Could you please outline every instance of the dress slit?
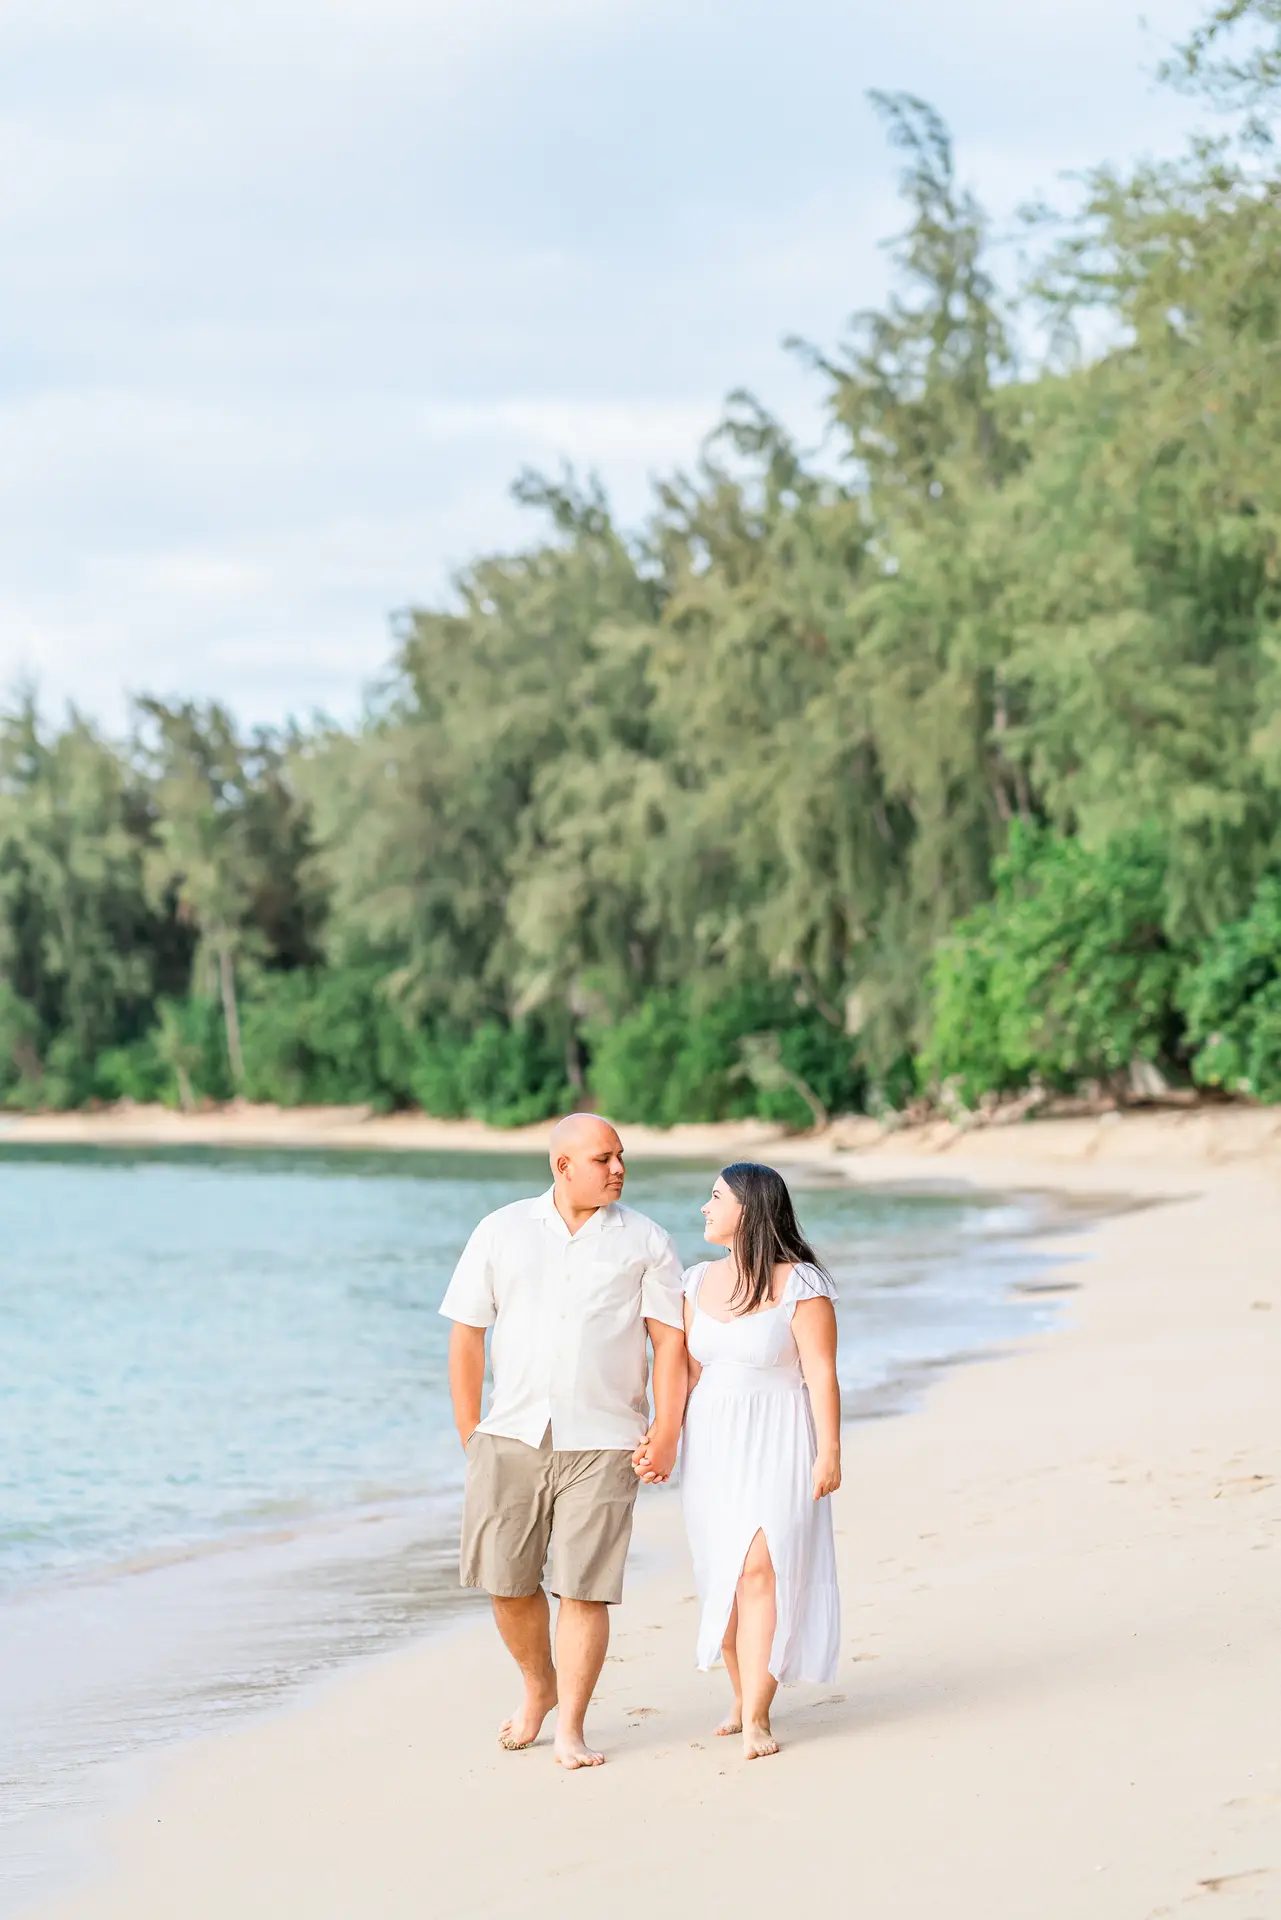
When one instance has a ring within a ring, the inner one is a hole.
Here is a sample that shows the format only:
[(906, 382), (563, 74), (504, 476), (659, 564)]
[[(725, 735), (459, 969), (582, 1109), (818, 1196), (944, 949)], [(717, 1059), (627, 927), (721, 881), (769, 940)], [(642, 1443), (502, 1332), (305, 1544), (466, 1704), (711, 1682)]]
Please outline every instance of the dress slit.
[(706, 1628), (707, 1612), (705, 1612), (697, 1663), (703, 1672), (723, 1663), (723, 1643), (737, 1597), (737, 1586), (745, 1567), (745, 1562), (758, 1535), (764, 1539), (774, 1576), (776, 1620), (769, 1665), (771, 1676), (778, 1679), (775, 1667), (781, 1664), (780, 1655), (787, 1651), (779, 1646), (789, 1615), (790, 1588), (785, 1595), (783, 1578), (767, 1525), (763, 1521), (753, 1527), (736, 1562), (737, 1570), (730, 1585), (719, 1628), (713, 1644)]

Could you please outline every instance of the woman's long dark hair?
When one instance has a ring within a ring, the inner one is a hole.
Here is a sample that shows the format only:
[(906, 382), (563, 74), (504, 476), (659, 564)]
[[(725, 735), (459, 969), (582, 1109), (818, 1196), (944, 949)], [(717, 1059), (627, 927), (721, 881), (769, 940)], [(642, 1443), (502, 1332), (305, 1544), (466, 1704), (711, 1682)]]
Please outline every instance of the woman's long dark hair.
[(825, 1273), (800, 1227), (788, 1187), (777, 1170), (759, 1163), (741, 1162), (722, 1168), (721, 1176), (743, 1207), (734, 1238), (733, 1250), (738, 1277), (729, 1304), (737, 1314), (750, 1314), (769, 1302), (774, 1269), (779, 1264), (812, 1264)]

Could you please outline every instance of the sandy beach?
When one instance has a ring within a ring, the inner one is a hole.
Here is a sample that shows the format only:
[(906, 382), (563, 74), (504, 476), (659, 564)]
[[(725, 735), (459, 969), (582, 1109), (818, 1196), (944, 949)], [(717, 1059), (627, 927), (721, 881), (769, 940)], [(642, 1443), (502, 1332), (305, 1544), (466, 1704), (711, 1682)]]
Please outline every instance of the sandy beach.
[[(836, 1912), (909, 1920), (1139, 1920), (1202, 1911), (1273, 1920), (1281, 1909), (1281, 1117), (1263, 1111), (1180, 1114), (988, 1129), (770, 1144), (770, 1155), (813, 1154), (846, 1177), (879, 1181), (951, 1180), (1148, 1201), (1062, 1242), (1063, 1319), (1056, 1332), (942, 1378), (919, 1413), (850, 1429), (837, 1518), (846, 1619), (841, 1675), (833, 1688), (788, 1691), (776, 1717), (784, 1753), (751, 1767), (711, 1735), (725, 1684), (692, 1668), (693, 1604), (676, 1497), (654, 1492), (642, 1500), (637, 1574), (621, 1611), (592, 1727), (610, 1762), (595, 1774), (563, 1775), (544, 1746), (519, 1756), (499, 1753), (493, 1730), (513, 1701), (512, 1678), (484, 1620), (348, 1672), (293, 1708), (169, 1752), (149, 1768), (130, 1805), (103, 1818), (81, 1883), (36, 1909), (43, 1920), (403, 1920), (688, 1913)], [(309, 1127), (311, 1144), (376, 1143), (464, 1145), (457, 1129), (347, 1118)], [(19, 1121), (6, 1140), (139, 1139), (146, 1125), (134, 1115)], [(267, 1118), (241, 1115), (177, 1124), (166, 1138), (268, 1139)], [(741, 1130), (687, 1129), (664, 1150), (692, 1154), (766, 1147)], [(308, 1126), (279, 1115), (273, 1144), (302, 1144)]]
[[(861, 1115), (837, 1119), (820, 1134), (795, 1135), (757, 1120), (682, 1125), (662, 1130), (627, 1124), (622, 1131), (631, 1157), (731, 1158), (738, 1154), (825, 1167), (853, 1179), (937, 1178), (1078, 1190), (1100, 1185), (1091, 1170), (1106, 1166), (1123, 1184), (1137, 1166), (1143, 1192), (1182, 1192), (1204, 1169), (1247, 1163), (1281, 1168), (1281, 1108), (1209, 1106), (1101, 1113), (1097, 1116), (959, 1125), (943, 1119), (898, 1129)], [(416, 1111), (377, 1114), (360, 1107), (278, 1107), (237, 1102), (188, 1114), (157, 1105), (122, 1104), (108, 1110), (21, 1114), (0, 1117), (0, 1144), (46, 1146), (262, 1148), (336, 1150), (545, 1153), (552, 1122), (516, 1129), (496, 1129), (473, 1120), (440, 1120)]]

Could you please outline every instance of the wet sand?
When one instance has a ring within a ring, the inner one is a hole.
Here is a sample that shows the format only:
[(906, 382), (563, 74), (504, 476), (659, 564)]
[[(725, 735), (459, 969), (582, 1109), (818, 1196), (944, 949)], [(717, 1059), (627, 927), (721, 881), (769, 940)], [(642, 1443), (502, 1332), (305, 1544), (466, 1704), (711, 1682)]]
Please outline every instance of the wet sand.
[[(610, 1763), (594, 1774), (564, 1775), (544, 1745), (520, 1756), (499, 1753), (492, 1732), (514, 1697), (507, 1667), (485, 1622), (352, 1670), (295, 1708), (160, 1757), (127, 1807), (99, 1824), (97, 1861), (77, 1889), (37, 1909), (45, 1920), (275, 1920), (295, 1913), (313, 1920), (490, 1920), (810, 1911), (927, 1920), (1139, 1920), (1206, 1911), (1246, 1920), (1281, 1914), (1281, 1171), (1275, 1115), (1243, 1113), (1020, 1127), (937, 1143), (886, 1140), (833, 1153), (842, 1173), (877, 1180), (968, 1178), (982, 1185), (1154, 1198), (1064, 1245), (1065, 1319), (1018, 1354), (947, 1374), (918, 1414), (854, 1429), (836, 1514), (846, 1617), (842, 1670), (834, 1688), (786, 1691), (776, 1716), (783, 1754), (749, 1766), (710, 1733), (723, 1703), (723, 1680), (692, 1669), (693, 1604), (675, 1496), (647, 1494), (639, 1528), (647, 1568), (620, 1611), (593, 1727)], [(680, 1145), (685, 1154), (747, 1145), (741, 1136)]]

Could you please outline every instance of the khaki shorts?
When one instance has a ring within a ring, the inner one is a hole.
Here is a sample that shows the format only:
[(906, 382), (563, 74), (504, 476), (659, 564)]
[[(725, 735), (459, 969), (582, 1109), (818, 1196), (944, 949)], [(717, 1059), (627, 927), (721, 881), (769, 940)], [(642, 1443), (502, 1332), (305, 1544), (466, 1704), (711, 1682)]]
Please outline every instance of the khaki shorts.
[(468, 1441), (460, 1565), (461, 1583), (504, 1598), (528, 1597), (538, 1591), (550, 1548), (550, 1590), (556, 1597), (615, 1604), (620, 1601), (638, 1483), (628, 1450), (552, 1451), (550, 1427), (540, 1447), (477, 1431)]

